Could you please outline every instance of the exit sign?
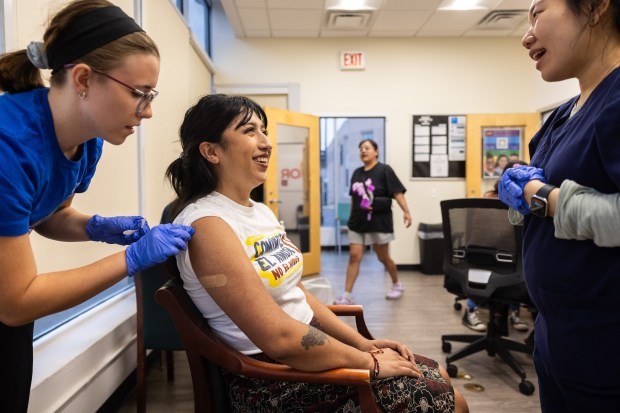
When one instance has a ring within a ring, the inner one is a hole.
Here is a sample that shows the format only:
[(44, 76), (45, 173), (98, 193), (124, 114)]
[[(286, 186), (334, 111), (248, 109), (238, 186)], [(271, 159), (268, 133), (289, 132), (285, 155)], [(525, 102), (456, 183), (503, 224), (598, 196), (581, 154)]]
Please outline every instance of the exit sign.
[(341, 51), (340, 64), (341, 70), (363, 70), (365, 67), (365, 57), (364, 52), (356, 51)]

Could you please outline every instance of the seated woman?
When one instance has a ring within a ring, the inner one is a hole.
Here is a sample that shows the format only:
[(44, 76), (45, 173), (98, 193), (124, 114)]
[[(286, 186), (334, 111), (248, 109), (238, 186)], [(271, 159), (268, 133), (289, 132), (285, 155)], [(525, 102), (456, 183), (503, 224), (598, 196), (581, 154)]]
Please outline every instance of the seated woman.
[[(336, 368), (370, 369), (377, 402), (383, 411), (417, 411), (422, 405), (426, 412), (468, 412), (466, 401), (450, 384), (448, 375), (435, 361), (413, 354), (407, 346), (389, 339), (368, 340), (336, 316), (302, 286), (302, 253), (288, 239), (282, 227), (267, 206), (250, 200), (250, 191), (265, 181), (272, 147), (266, 134), (267, 118), (260, 106), (248, 98), (223, 95), (208, 95), (187, 111), (180, 132), (183, 154), (169, 166), (166, 174), (178, 196), (172, 207), (173, 222), (191, 225), (196, 230), (187, 251), (177, 256), (177, 262), (186, 290), (218, 336), (238, 351), (265, 361), (285, 364), (303, 371), (319, 371)], [(355, 390), (351, 387), (302, 383), (272, 382), (227, 373), (232, 411), (353, 411), (358, 402)]]

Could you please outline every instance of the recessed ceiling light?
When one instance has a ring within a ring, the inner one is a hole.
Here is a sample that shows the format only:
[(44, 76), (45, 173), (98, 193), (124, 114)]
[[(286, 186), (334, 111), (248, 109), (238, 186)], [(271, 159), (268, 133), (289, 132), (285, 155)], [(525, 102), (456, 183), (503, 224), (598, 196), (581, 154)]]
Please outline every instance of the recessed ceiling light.
[(437, 9), (440, 10), (479, 10), (490, 9), (498, 3), (498, 0), (444, 0)]
[(326, 0), (326, 10), (353, 11), (361, 11), (376, 10), (380, 8), (383, 0)]

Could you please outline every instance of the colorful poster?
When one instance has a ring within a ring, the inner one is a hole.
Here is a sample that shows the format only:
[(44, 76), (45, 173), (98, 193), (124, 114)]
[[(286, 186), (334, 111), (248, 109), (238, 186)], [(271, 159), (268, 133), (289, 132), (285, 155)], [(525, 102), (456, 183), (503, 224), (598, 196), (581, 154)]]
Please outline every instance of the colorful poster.
[(482, 174), (483, 178), (492, 178), (497, 179), (502, 173), (507, 163), (521, 159), (521, 145), (523, 132), (522, 128), (514, 127), (488, 127), (483, 129), (482, 156)]

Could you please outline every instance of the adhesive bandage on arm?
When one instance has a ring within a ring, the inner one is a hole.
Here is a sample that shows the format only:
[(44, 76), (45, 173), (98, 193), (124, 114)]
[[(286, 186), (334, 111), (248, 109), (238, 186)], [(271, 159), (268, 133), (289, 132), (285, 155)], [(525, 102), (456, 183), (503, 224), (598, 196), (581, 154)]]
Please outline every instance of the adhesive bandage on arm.
[(227, 283), (227, 276), (224, 274), (215, 274), (213, 275), (206, 275), (198, 277), (201, 283), (205, 289), (225, 286)]

